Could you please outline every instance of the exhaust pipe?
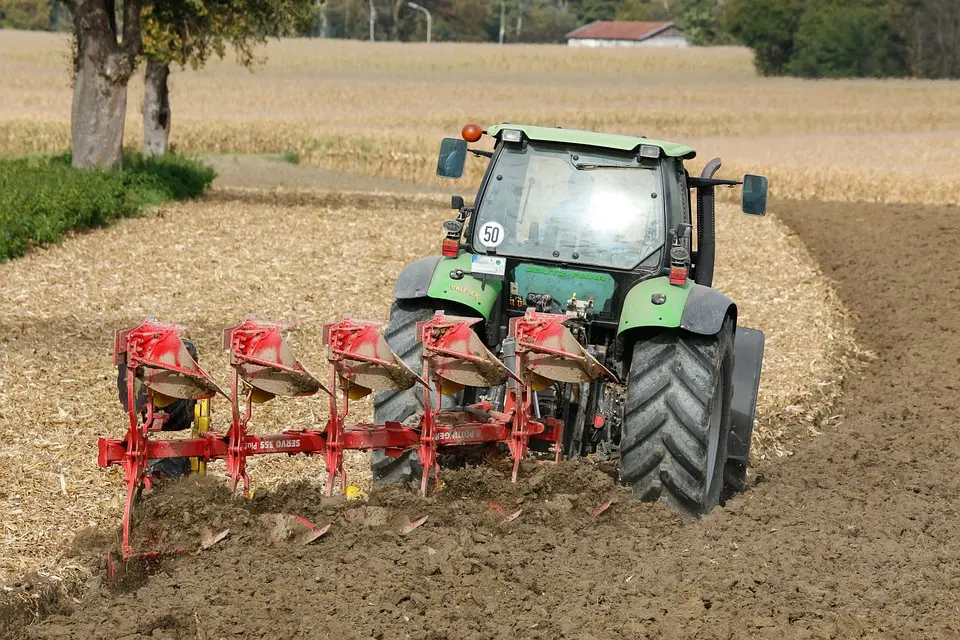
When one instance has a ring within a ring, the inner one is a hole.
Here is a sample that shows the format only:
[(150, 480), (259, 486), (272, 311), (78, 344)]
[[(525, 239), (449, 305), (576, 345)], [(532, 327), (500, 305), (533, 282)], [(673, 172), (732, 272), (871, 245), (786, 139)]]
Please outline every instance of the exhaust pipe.
[[(705, 286), (712, 286), (715, 260), (716, 241), (715, 236), (715, 186), (697, 186), (697, 257), (694, 273), (694, 281), (698, 284)], [(712, 178), (721, 166), (720, 158), (713, 158), (703, 169), (700, 177), (706, 179)]]

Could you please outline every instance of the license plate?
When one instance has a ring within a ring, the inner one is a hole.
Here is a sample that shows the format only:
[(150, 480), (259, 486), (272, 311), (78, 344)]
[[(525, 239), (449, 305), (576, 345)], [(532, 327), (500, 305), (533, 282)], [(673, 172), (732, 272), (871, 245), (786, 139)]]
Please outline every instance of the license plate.
[(484, 255), (472, 255), (472, 273), (495, 276), (503, 276), (505, 273), (505, 265), (506, 261), (503, 257)]

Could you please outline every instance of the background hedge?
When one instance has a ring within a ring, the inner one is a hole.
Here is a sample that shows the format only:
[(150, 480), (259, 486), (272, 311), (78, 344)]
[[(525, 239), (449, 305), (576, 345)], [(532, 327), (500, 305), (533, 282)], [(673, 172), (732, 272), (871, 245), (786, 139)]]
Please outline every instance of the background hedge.
[(0, 262), (23, 255), (30, 248), (60, 241), (66, 232), (106, 226), (116, 219), (136, 215), (147, 207), (167, 201), (199, 197), (213, 181), (216, 172), (199, 161), (175, 154), (147, 158), (136, 152), (126, 152), (124, 156), (123, 169), (111, 171), (80, 170), (70, 167), (70, 155), (17, 159), (0, 159)]

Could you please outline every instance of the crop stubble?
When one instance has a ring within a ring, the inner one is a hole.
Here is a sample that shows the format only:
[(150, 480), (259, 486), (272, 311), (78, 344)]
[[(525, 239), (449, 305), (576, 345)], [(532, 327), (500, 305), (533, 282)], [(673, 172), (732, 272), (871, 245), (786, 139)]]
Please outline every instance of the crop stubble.
[[(786, 464), (763, 464), (765, 482), (697, 523), (683, 522), (667, 508), (627, 500), (598, 470), (566, 463), (525, 470), (519, 486), (504, 483), (504, 470), (493, 466), (448, 475), (448, 486), (431, 500), (421, 501), (406, 493), (385, 492), (352, 516), (348, 505), (325, 502), (308, 487), (285, 486), (247, 506), (203, 499), (223, 490), (187, 485), (156, 503), (157, 515), (177, 516), (170, 503), (194, 510), (232, 531), (230, 537), (195, 558), (172, 562), (155, 576), (118, 594), (94, 581), (83, 602), (25, 633), (30, 638), (91, 637), (135, 633), (157, 637), (222, 637), (232, 634), (275, 637), (410, 638), (764, 638), (787, 640), (814, 638), (960, 638), (958, 500), (955, 384), (958, 276), (951, 249), (959, 240), (955, 208), (794, 203), (777, 207), (809, 244), (860, 319), (859, 336), (879, 354), (862, 374), (848, 378), (840, 407), (846, 423), (809, 442)], [(295, 507), (332, 529), (315, 548), (274, 541), (256, 519), (259, 514), (281, 512)], [(877, 260), (906, 223), (919, 231), (902, 239), (897, 257)], [(491, 496), (506, 509), (523, 508), (519, 517), (508, 523), (485, 504)], [(426, 524), (405, 537), (397, 532), (403, 518), (427, 515)], [(611, 497), (618, 499), (608, 511), (592, 519), (591, 509)], [(103, 542), (88, 538), (90, 552)], [(855, 240), (864, 251), (846, 251)]]
[[(393, 279), (405, 263), (435, 251), (446, 209), (441, 198), (351, 194), (220, 192), (204, 201), (163, 207), (157, 216), (127, 221), (111, 229), (70, 238), (65, 244), (0, 266), (5, 295), (0, 304), (0, 434), (0, 512), (8, 515), (0, 537), (0, 584), (26, 571), (56, 567), (58, 553), (76, 530), (91, 524), (111, 527), (121, 512), (122, 485), (119, 471), (104, 472), (95, 466), (96, 436), (122, 434), (124, 421), (117, 399), (110, 353), (113, 329), (134, 325), (149, 315), (191, 326), (204, 368), (225, 385), (228, 368), (219, 344), (220, 330), (248, 315), (298, 323), (290, 340), (309, 370), (323, 371), (322, 325), (349, 313), (358, 318), (386, 321)], [(758, 458), (778, 457), (791, 452), (795, 438), (813, 432), (823, 422), (853, 347), (848, 320), (802, 246), (775, 221), (745, 218), (726, 205), (720, 207), (717, 285), (739, 301), (742, 323), (764, 329), (768, 342), (756, 440)], [(326, 417), (325, 403), (314, 398), (277, 401), (259, 407), (252, 426), (267, 431), (321, 425)], [(275, 487), (279, 482), (323, 477), (322, 460), (264, 455), (249, 461), (255, 487)], [(368, 481), (364, 453), (349, 457), (350, 480), (364, 486)], [(753, 246), (768, 247), (777, 254), (778, 270), (754, 258)], [(358, 421), (371, 419), (370, 404), (361, 402), (354, 416)], [(215, 404), (215, 420), (225, 418), (226, 404)]]

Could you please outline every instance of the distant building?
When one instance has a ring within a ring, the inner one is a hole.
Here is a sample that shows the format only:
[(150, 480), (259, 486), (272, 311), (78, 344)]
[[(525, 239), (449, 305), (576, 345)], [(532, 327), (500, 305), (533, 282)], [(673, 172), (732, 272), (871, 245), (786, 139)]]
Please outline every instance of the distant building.
[(672, 22), (620, 21), (595, 21), (566, 34), (565, 37), (569, 46), (587, 47), (627, 46), (656, 46), (680, 47), (688, 46), (682, 29)]

